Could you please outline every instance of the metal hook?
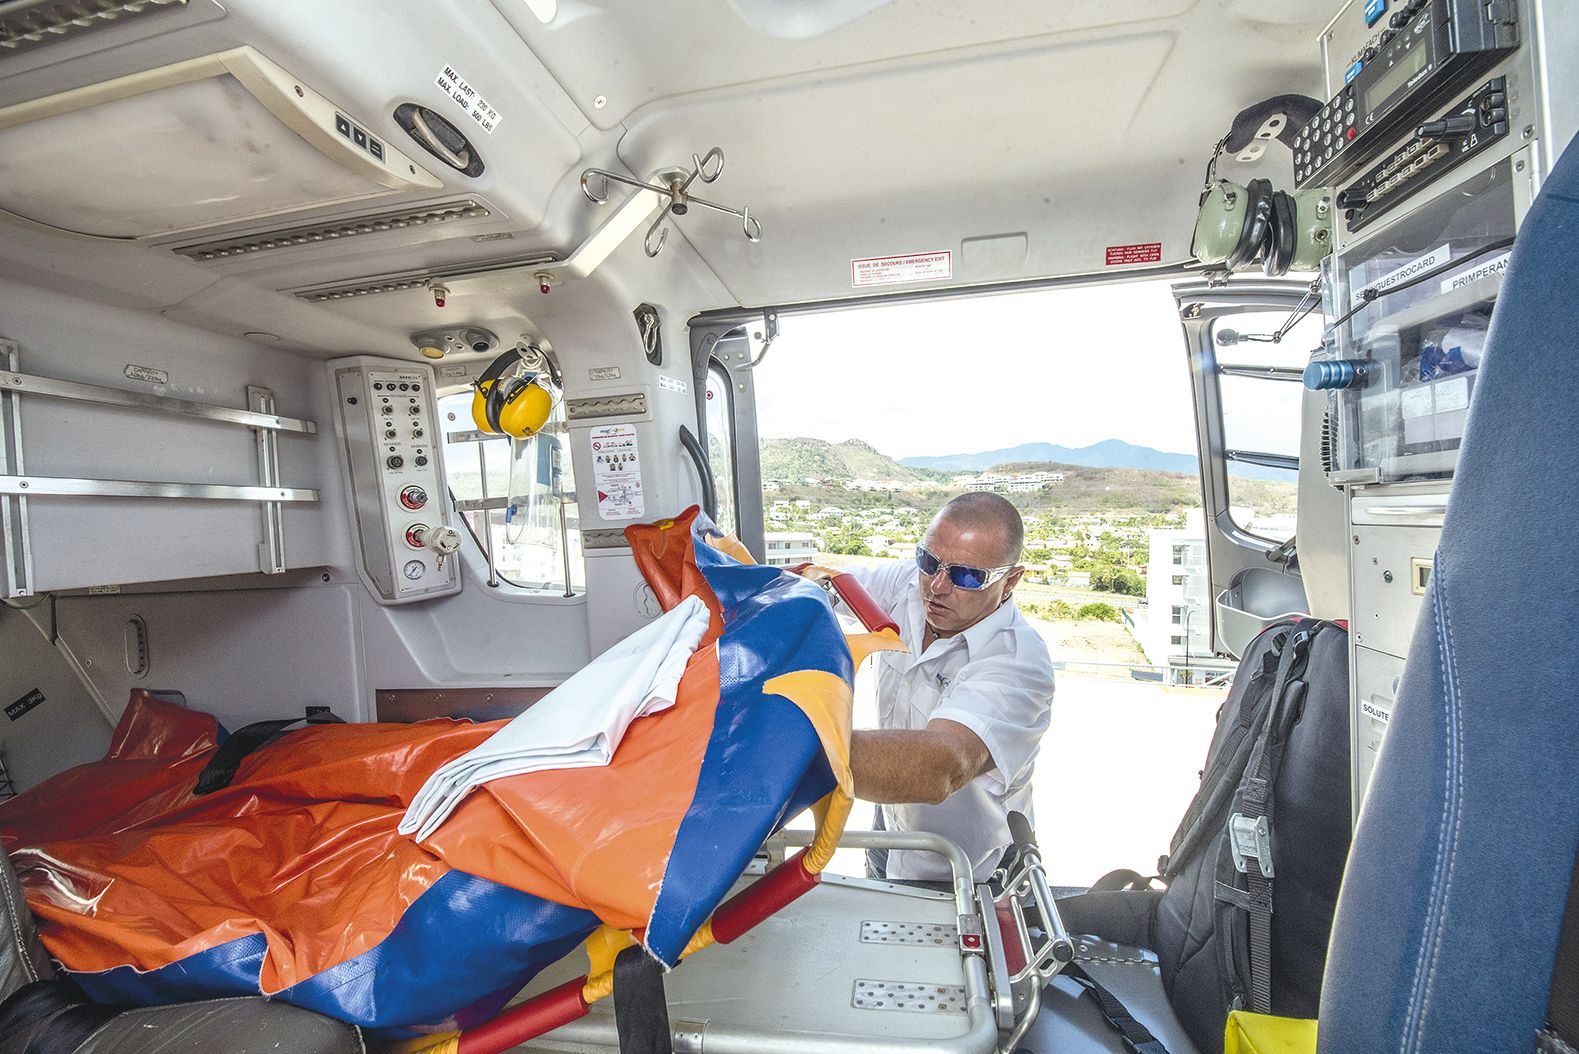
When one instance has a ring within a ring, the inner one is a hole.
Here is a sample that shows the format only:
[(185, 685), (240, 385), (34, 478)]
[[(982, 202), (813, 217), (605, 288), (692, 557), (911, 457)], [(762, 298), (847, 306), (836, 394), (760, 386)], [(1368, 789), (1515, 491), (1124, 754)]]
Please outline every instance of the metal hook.
[[(705, 156), (692, 155), (694, 169), (704, 183), (712, 183), (721, 176), (724, 165), (724, 155), (720, 147), (714, 146)], [(710, 173), (707, 167), (709, 163), (716, 160), (716, 166)]]
[[(592, 202), (599, 205), (606, 204), (609, 200), (610, 180), (608, 174), (598, 169), (589, 168), (582, 173), (580, 183), (583, 194)], [(591, 189), (591, 181), (594, 177), (602, 180), (602, 191), (599, 195)]]
[(747, 205), (741, 212), (743, 232), (750, 242), (756, 243), (760, 241), (762, 232), (762, 226), (760, 222), (749, 215), (749, 208)]
[[(650, 258), (657, 257), (666, 244), (668, 229), (663, 223), (669, 214), (671, 208), (666, 207), (653, 222), (649, 228), (644, 238), (643, 245), (645, 254)], [(658, 235), (656, 244), (652, 243), (655, 231)]]

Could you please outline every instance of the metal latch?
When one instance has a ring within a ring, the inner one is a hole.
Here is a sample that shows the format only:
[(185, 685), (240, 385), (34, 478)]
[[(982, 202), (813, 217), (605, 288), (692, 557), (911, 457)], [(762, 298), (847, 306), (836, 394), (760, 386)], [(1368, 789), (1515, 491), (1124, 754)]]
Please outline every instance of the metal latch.
[(958, 916), (957, 929), (960, 948), (962, 952), (981, 954), (984, 948), (985, 932), (982, 914), (977, 913)]
[(1228, 830), (1233, 861), (1238, 873), (1248, 873), (1248, 859), (1253, 858), (1257, 863), (1262, 877), (1270, 879), (1274, 874), (1269, 825), (1266, 816), (1251, 818), (1237, 812), (1230, 817)]

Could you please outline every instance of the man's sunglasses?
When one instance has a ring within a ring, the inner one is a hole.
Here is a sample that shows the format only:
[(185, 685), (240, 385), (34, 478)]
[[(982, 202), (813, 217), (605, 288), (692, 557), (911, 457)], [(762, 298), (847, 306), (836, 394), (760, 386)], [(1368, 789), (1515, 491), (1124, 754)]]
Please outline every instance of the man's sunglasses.
[(921, 573), (929, 578), (936, 576), (941, 571), (946, 571), (950, 581), (955, 587), (971, 591), (978, 591), (986, 588), (1003, 577), (1017, 565), (1013, 564), (995, 568), (981, 568), (969, 565), (944, 563), (922, 545), (918, 545), (916, 551), (916, 563)]

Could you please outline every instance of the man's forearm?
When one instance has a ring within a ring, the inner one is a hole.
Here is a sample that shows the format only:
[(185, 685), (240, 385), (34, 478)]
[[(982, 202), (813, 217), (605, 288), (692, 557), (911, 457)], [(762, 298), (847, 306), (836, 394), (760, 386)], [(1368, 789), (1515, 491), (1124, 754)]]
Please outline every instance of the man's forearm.
[(990, 766), (990, 756), (978, 738), (964, 726), (942, 720), (923, 730), (855, 730), (851, 740), (851, 763), (856, 797), (878, 803), (923, 803), (938, 804)]

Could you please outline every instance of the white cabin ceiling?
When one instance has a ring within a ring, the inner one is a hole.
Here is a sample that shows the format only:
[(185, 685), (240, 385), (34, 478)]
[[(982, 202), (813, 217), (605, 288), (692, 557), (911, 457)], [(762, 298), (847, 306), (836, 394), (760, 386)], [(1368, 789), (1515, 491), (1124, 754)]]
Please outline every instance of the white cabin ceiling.
[[(179, 256), (167, 245), (114, 246), (11, 225), (0, 226), (0, 273), (162, 310), (213, 329), (280, 332), (283, 344), (334, 355), (355, 338), (361, 350), (402, 350), (407, 331), (437, 324), (424, 297), (395, 293), (351, 303), (306, 304), (280, 290), (546, 252), (567, 256), (618, 205), (592, 206), (579, 192), (579, 172), (591, 164), (643, 176), (719, 145), (727, 155), (724, 175), (701, 194), (761, 217), (764, 240), (747, 243), (734, 220), (698, 210), (672, 223), (669, 247), (655, 260), (622, 248), (592, 281), (605, 295), (661, 301), (673, 312), (851, 296), (851, 258), (947, 248), (956, 255), (953, 284), (1104, 271), (1104, 246), (1161, 241), (1164, 261), (1184, 260), (1205, 155), (1239, 109), (1276, 93), (1321, 93), (1317, 34), (1338, 5), (1332, 0), (1006, 0), (997, 3), (762, 0), (560, 0), (548, 25), (522, 0), (344, 0), (230, 0), (222, 10), (201, 0), (181, 13), (108, 28), (0, 59), (0, 107), (248, 44), (302, 79), (371, 132), (422, 161), (444, 186), (378, 196), (364, 210), (382, 212), (466, 197), (489, 202), (490, 216), (445, 228), (383, 232), (207, 262)], [(534, 330), (545, 317), (570, 321), (587, 296), (541, 298), (526, 274), (518, 284), (492, 280), (458, 291), (457, 302), (504, 329)], [(474, 180), (430, 160), (391, 119), (393, 109), (412, 101), (449, 117), (472, 138), (488, 167)], [(478, 128), (433, 82), (448, 63), (502, 114), (492, 135)], [(291, 225), (357, 214), (343, 205), (290, 216)], [(1261, 172), (1287, 179), (1287, 153), (1273, 149)], [(238, 222), (184, 240), (219, 240), (247, 228)]]

